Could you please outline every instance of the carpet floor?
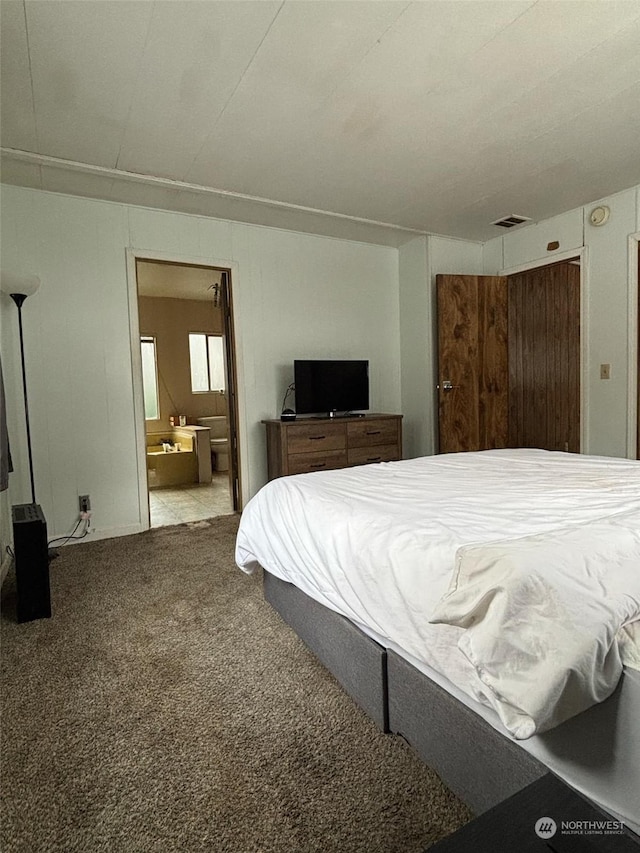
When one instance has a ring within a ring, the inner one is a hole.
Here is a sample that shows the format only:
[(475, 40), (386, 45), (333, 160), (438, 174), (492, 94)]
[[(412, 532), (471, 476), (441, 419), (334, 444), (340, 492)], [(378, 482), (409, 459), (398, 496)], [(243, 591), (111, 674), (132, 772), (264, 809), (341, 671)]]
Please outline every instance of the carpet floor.
[(18, 625), (15, 620), (15, 579), (10, 572), (2, 589), (2, 785), (0, 847), (5, 853), (95, 853), (172, 853), (366, 853), (419, 853), (469, 820), (472, 814), (398, 737), (382, 734), (262, 598), (260, 576), (246, 576), (235, 567), (233, 556), (237, 517), (227, 516), (196, 524), (154, 529), (143, 534), (65, 547), (51, 566), (53, 618)]

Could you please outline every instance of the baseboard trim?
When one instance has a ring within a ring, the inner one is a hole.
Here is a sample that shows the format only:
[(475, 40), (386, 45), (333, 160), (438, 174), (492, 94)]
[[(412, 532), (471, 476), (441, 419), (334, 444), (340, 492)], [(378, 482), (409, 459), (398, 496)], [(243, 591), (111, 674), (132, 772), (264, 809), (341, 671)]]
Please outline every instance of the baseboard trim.
[(56, 540), (61, 540), (60, 542), (52, 544), (54, 548), (61, 547), (68, 545), (75, 545), (104, 539), (115, 538), (143, 532), (146, 528), (140, 523), (137, 524), (104, 529), (96, 528), (92, 528), (89, 534), (81, 539), (74, 539), (64, 543), (62, 541), (68, 534), (64, 534), (49, 536), (49, 541)]

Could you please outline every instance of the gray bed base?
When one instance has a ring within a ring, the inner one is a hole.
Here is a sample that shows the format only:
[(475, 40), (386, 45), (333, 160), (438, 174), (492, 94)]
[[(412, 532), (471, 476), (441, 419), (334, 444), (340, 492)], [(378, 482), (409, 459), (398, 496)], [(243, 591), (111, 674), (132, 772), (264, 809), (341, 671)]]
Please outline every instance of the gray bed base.
[(390, 649), (387, 662), (390, 730), (401, 735), (410, 743), (422, 760), (436, 771), (445, 782), (477, 815), (486, 811), (550, 771), (543, 764), (494, 728), (453, 696)]
[(264, 571), (263, 580), (264, 596), (271, 605), (294, 630), (307, 646), (335, 677), (353, 699), (384, 732), (389, 732), (386, 664), (387, 660), (386, 650), (366, 635), (344, 617), (330, 610), (309, 597), (292, 584), (285, 582)]
[(383, 731), (399, 734), (408, 742), (424, 762), (434, 769), (448, 786), (478, 815), (487, 810), (549, 772), (543, 764), (495, 730), (489, 724), (402, 658), (374, 641), (344, 617), (319, 604), (293, 585), (264, 571), (264, 594), (266, 599), (337, 679), (346, 691)]

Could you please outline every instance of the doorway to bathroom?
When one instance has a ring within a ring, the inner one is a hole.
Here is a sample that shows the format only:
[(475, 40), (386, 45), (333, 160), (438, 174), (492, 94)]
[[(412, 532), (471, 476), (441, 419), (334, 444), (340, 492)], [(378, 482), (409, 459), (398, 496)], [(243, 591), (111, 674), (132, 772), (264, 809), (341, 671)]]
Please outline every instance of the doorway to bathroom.
[(146, 496), (150, 527), (202, 521), (213, 516), (228, 514), (238, 510), (239, 486), (235, 363), (230, 269), (157, 259), (135, 257), (135, 276), (137, 292), (138, 339), (142, 399)]

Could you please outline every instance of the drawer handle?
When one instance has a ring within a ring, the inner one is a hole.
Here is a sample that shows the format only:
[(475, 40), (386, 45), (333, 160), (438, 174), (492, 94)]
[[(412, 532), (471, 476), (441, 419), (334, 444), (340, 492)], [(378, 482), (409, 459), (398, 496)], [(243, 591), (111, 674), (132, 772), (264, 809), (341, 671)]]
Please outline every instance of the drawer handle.
[(372, 462), (381, 461), (381, 456), (377, 456), (375, 457), (369, 457), (367, 458), (367, 462)]
[(381, 430), (368, 430), (367, 432), (366, 430), (366, 435), (377, 435), (381, 434)]
[(326, 466), (326, 462), (321, 462), (323, 463), (315, 463), (310, 465), (311, 468), (322, 468)]
[(313, 441), (314, 440), (321, 440), (326, 438), (326, 436), (324, 435), (319, 435), (317, 436), (309, 436), (309, 440)]

